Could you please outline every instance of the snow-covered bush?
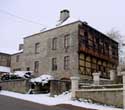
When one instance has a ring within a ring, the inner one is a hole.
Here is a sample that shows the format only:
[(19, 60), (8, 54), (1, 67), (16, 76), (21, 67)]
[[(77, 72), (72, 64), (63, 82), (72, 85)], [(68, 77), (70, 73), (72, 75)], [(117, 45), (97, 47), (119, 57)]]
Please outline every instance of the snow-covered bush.
[(42, 85), (47, 84), (50, 80), (54, 79), (53, 76), (44, 74), (45, 75), (42, 75), (36, 78), (31, 79), (30, 82), (33, 83), (41, 83)]
[(30, 71), (17, 71), (12, 74), (18, 76), (16, 77), (25, 78), (31, 78), (32, 74), (32, 72)]

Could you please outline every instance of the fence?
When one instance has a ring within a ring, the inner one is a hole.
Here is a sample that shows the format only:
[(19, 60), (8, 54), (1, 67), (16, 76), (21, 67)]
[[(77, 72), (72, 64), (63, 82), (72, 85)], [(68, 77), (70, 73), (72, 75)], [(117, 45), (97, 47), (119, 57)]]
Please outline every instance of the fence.
[(29, 89), (29, 85), (28, 80), (22, 79), (17, 79), (19, 80), (16, 79), (14, 80), (12, 80), (0, 81), (0, 86), (1, 86), (3, 90), (15, 91), (16, 92), (26, 93)]
[(68, 91), (71, 87), (71, 81), (69, 80), (51, 80), (50, 83), (50, 92), (51, 96), (58, 95), (62, 93), (63, 92)]
[(114, 84), (114, 82), (115, 81), (111, 80), (100, 79), (99, 74), (96, 73), (93, 79), (94, 80), (83, 81), (79, 83), (79, 78), (77, 77), (72, 77), (71, 80), (72, 99), (79, 99), (77, 98), (89, 99), (95, 102), (96, 102), (109, 105), (120, 107), (123, 107), (123, 100), (122, 100), (124, 95), (123, 94), (123, 84)]

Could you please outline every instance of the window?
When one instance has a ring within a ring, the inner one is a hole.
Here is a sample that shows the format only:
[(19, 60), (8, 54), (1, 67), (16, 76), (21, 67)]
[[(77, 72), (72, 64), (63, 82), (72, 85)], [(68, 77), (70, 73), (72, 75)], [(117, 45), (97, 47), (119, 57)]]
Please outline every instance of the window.
[(21, 71), (21, 68), (17, 68), (13, 69), (13, 72), (17, 71)]
[(57, 48), (57, 38), (53, 38), (52, 41), (52, 50), (56, 50)]
[(35, 54), (38, 54), (40, 51), (40, 43), (36, 43), (35, 46)]
[(19, 61), (20, 56), (18, 54), (16, 57), (16, 62), (20, 62)]
[(27, 67), (26, 70), (29, 71), (30, 71), (30, 67)]
[(64, 59), (64, 70), (69, 70), (70, 68), (69, 69), (70, 65), (70, 57), (69, 56), (65, 56)]
[(69, 34), (67, 35), (65, 35), (64, 38), (64, 48), (68, 48), (70, 45), (70, 38)]
[(39, 61), (35, 61), (34, 64), (34, 72), (37, 73), (39, 72)]
[(53, 71), (57, 70), (57, 59), (56, 58), (52, 58), (52, 69)]
[(88, 32), (87, 33), (85, 30), (84, 35), (88, 40)]

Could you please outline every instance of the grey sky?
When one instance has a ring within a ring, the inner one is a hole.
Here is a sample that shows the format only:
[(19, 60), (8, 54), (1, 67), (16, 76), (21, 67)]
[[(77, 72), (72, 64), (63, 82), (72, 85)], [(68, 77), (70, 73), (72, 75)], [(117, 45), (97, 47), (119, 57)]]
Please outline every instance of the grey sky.
[[(10, 53), (12, 53), (16, 51), (18, 47), (18, 44), (23, 42), (23, 37), (25, 37), (34, 33), (39, 32), (44, 26), (48, 27), (57, 21), (59, 17), (59, 14), (60, 10), (65, 9), (69, 9), (72, 17), (80, 19), (89, 22), (87, 23), (100, 31), (105, 33), (113, 28), (115, 28), (121, 32), (121, 34), (125, 35), (125, 21), (124, 23), (125, 17), (125, 0), (0, 0), (0, 51)], [(43, 26), (25, 21), (9, 15), (2, 11), (6, 11), (13, 14), (29, 20), (35, 21), (41, 24), (43, 24)]]

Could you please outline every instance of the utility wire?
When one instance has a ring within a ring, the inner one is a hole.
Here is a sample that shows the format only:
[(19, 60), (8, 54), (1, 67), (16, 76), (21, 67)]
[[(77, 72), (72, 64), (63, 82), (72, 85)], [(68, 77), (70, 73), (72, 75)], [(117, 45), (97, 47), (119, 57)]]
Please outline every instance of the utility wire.
[(41, 25), (44, 27), (46, 27), (46, 26), (42, 24), (35, 21), (24, 18), (16, 15), (7, 11), (5, 11), (1, 9), (0, 8), (0, 12), (7, 15), (11, 16), (24, 21), (34, 24)]

